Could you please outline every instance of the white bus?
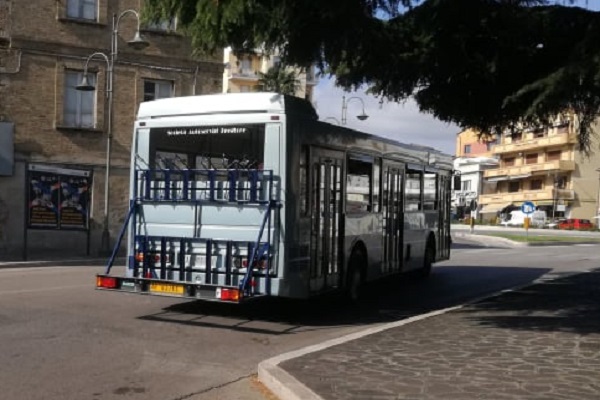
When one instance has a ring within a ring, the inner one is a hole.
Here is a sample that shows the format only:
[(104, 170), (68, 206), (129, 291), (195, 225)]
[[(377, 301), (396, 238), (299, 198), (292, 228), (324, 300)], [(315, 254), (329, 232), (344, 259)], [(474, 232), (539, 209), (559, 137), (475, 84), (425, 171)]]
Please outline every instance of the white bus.
[[(355, 299), (364, 283), (408, 271), (427, 277), (434, 262), (448, 259), (450, 254), (450, 183), (453, 174), (451, 157), (429, 147), (408, 145), (319, 121), (311, 103), (297, 98), (271, 93), (238, 93), (172, 98), (142, 103), (135, 123), (131, 167), (131, 209), (105, 273), (97, 276), (97, 289), (183, 297), (205, 300), (239, 302), (263, 296), (306, 298), (332, 290), (343, 291)], [(127, 263), (122, 274), (111, 274), (116, 252), (124, 235), (127, 243)]]

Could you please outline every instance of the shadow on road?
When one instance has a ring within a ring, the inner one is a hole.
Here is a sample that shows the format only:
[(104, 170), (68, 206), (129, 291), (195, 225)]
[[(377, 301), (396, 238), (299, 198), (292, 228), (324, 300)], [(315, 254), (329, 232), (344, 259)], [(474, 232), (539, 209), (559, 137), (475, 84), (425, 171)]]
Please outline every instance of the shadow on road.
[(265, 298), (241, 305), (196, 301), (176, 304), (168, 307), (158, 313), (139, 317), (143, 320), (175, 323), (203, 327), (219, 328), (268, 334), (291, 334), (295, 332), (328, 328), (334, 326), (352, 326), (395, 321), (434, 310), (457, 305), (508, 288), (529, 283), (548, 272), (548, 268), (529, 268), (472, 266), (466, 267), (449, 265), (436, 267), (432, 276), (427, 281), (421, 281), (408, 277), (389, 279), (368, 285), (365, 289), (363, 299), (359, 305), (349, 305), (340, 295), (328, 295), (309, 300), (294, 300), (275, 298)]
[(470, 319), (484, 326), (521, 330), (527, 330), (545, 332), (566, 332), (582, 334), (600, 333), (600, 269), (593, 272), (574, 275), (529, 286), (517, 291), (506, 293), (475, 304), (460, 311), (470, 315)]

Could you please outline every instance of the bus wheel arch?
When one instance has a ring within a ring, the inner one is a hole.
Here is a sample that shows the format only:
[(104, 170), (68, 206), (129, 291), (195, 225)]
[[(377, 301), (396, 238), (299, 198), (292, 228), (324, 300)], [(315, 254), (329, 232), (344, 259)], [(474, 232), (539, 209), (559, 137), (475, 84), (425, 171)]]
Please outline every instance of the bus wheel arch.
[(350, 301), (355, 302), (359, 300), (361, 296), (361, 290), (366, 280), (366, 272), (368, 260), (366, 247), (363, 242), (360, 241), (354, 244), (347, 263), (345, 285), (345, 289), (347, 296)]

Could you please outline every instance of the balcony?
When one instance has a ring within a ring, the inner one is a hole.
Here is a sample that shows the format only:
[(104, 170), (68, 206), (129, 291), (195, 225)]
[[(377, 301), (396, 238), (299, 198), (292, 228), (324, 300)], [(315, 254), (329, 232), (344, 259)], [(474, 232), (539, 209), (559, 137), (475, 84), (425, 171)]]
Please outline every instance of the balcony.
[(548, 189), (513, 192), (508, 192), (492, 194), (480, 195), (479, 200), (480, 204), (501, 203), (520, 203), (524, 201), (530, 201), (553, 200), (553, 188), (546, 188)]
[(555, 194), (552, 186), (541, 190), (534, 190), (515, 192), (507, 192), (491, 194), (479, 195), (479, 202), (482, 204), (489, 204), (498, 203), (505, 204), (510, 203), (519, 204), (525, 201), (541, 202), (539, 201), (552, 202), (555, 200), (574, 200), (575, 194), (573, 190), (563, 189), (557, 189)]
[(528, 151), (530, 150), (548, 147), (572, 144), (577, 143), (577, 135), (564, 133), (547, 137), (530, 139), (508, 144), (499, 144), (494, 146), (493, 151), (496, 154), (503, 154)]
[(250, 82), (257, 82), (260, 78), (257, 72), (253, 70), (237, 68), (233, 68), (230, 72), (228, 78), (231, 80), (236, 80)]
[(505, 177), (507, 179), (493, 179), (497, 181), (502, 180), (517, 179), (527, 177), (541, 172), (560, 171), (571, 171), (575, 170), (575, 162), (571, 160), (556, 160), (543, 163), (533, 164), (509, 167), (488, 170), (484, 171), (484, 178), (488, 179), (491, 178), (501, 178)]

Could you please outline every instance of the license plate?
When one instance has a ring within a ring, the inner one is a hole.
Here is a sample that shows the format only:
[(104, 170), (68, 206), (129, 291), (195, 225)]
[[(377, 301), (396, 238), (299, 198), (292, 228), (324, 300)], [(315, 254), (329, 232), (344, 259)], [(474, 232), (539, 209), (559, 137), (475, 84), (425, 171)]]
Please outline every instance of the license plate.
[(150, 291), (152, 292), (170, 294), (176, 294), (183, 295), (185, 290), (183, 285), (172, 284), (156, 283), (150, 283)]

